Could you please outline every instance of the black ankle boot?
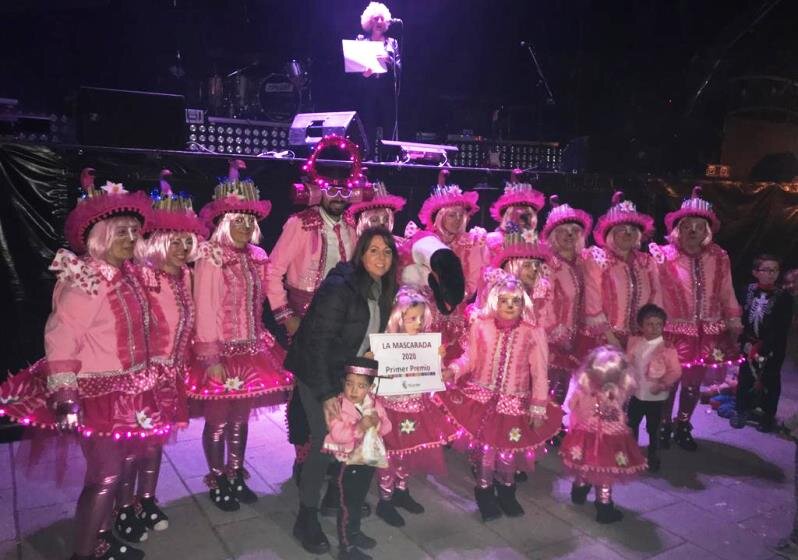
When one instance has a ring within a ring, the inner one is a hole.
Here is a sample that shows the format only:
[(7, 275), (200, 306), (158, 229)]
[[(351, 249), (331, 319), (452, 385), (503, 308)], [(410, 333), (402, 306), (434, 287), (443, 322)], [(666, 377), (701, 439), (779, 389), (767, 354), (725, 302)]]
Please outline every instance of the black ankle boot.
[(98, 543), (95, 554), (93, 558), (101, 560), (142, 560), (145, 555), (143, 551), (132, 547), (124, 543), (115, 537), (111, 531), (101, 531), (98, 535)]
[(236, 511), (240, 509), (240, 505), (235, 495), (228, 479), (225, 475), (214, 475), (212, 480), (215, 482), (215, 488), (210, 488), (210, 494), (211, 502), (218, 508), (223, 511), (228, 512)]
[(504, 515), (508, 517), (520, 517), (526, 513), (516, 498), (516, 484), (509, 485), (495, 484), (498, 505)]
[(299, 540), (305, 550), (313, 554), (323, 554), (329, 551), (330, 544), (320, 525), (318, 518), (319, 508), (312, 508), (300, 505), (298, 515), (293, 528), (293, 534), (295, 538)]
[(659, 435), (659, 445), (660, 449), (670, 449), (671, 436), (672, 432), (672, 428), (670, 423), (664, 423), (660, 426)]
[(120, 509), (115, 520), (114, 527), (121, 538), (128, 542), (134, 543), (138, 543), (146, 541), (148, 536), (147, 532), (147, 528), (143, 521), (138, 516), (135, 506), (131, 505)]
[(597, 511), (596, 519), (598, 523), (604, 524), (608, 524), (620, 521), (623, 517), (623, 513), (619, 510), (615, 508), (614, 503), (611, 501), (607, 504), (596, 502), (595, 504)]
[(392, 496), (392, 502), (394, 506), (404, 509), (410, 513), (415, 514), (419, 514), (424, 513), (425, 509), (423, 506), (412, 498), (407, 489), (403, 490), (395, 489)]
[(234, 494), (240, 503), (251, 504), (257, 502), (258, 498), (256, 494), (248, 487), (245, 480), (248, 476), (243, 469), (238, 469), (234, 471), (234, 478), (231, 484)]
[(397, 510), (392, 500), (386, 500), (380, 499), (377, 505), (376, 510), (377, 516), (385, 521), (389, 525), (393, 527), (401, 527), (405, 525), (405, 520)]
[(484, 522), (490, 521), (501, 517), (502, 513), (497, 500), (493, 486), (486, 488), (477, 487), (474, 488), (475, 499), (483, 521)]
[(678, 422), (674, 431), (674, 440), (678, 446), (687, 451), (693, 452), (697, 450), (698, 448), (697, 444), (691, 435), (692, 427), (689, 422)]
[(591, 489), (591, 484), (586, 484), (580, 485), (573, 482), (571, 490), (571, 500), (573, 504), (580, 505), (584, 504)]
[(140, 508), (138, 512), (139, 519), (146, 525), (147, 529), (157, 531), (162, 531), (168, 528), (169, 524), (168, 516), (158, 507), (154, 497), (139, 499)]

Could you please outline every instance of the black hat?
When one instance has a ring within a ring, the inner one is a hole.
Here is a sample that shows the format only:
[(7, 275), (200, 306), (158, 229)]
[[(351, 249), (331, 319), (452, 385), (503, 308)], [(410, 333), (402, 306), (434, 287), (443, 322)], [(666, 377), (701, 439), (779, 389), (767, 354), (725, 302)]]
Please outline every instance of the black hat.
[(345, 367), (345, 374), (352, 374), (363, 375), (371, 377), (376, 377), (378, 374), (378, 361), (364, 357), (354, 357), (346, 362)]

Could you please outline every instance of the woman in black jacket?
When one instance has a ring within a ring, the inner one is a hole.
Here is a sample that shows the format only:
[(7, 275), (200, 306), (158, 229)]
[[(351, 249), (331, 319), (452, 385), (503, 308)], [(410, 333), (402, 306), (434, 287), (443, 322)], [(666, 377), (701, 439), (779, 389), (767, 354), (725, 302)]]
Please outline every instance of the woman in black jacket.
[(311, 433), (311, 448), (303, 466), (300, 487), (300, 509), (293, 532), (308, 552), (319, 554), (329, 551), (329, 543), (318, 522), (318, 507), (321, 489), (330, 457), (320, 451), (327, 432), (327, 419), (341, 415), (337, 396), (341, 393), (344, 364), (355, 356), (362, 356), (369, 348), (369, 334), (384, 331), (396, 291), (397, 250), (391, 233), (386, 228), (371, 228), (364, 231), (358, 241), (351, 261), (339, 264), (331, 270), (317, 291), (295, 337), (284, 366), (293, 373)]

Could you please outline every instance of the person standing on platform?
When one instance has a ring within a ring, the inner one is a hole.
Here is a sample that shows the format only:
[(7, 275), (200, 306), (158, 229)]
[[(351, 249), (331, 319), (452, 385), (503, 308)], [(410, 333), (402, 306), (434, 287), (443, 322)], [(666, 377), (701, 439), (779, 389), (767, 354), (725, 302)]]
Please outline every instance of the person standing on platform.
[(599, 218), (593, 232), (596, 245), (587, 250), (589, 257), (585, 262), (586, 281), (585, 318), (588, 331), (595, 341), (591, 346), (597, 346), (608, 343), (624, 349), (629, 336), (638, 333), (636, 317), (640, 307), (650, 303), (661, 306), (662, 300), (658, 271), (653, 258), (647, 253), (640, 251), (641, 243), (651, 236), (654, 230), (654, 221), (652, 217), (637, 211), (633, 202), (623, 200), (623, 193), (619, 191), (613, 195), (611, 208)]
[(266, 295), (266, 271), (268, 256), (258, 245), (261, 235), (258, 221), (266, 218), (271, 211), (271, 202), (259, 199), (258, 190), (252, 181), (240, 179), (239, 172), (245, 165), (236, 159), (231, 164), (229, 176), (216, 186), (213, 201), (203, 207), (199, 216), (213, 232), (209, 241), (201, 243), (195, 269), (194, 293), (196, 312), (196, 330), (193, 348), (194, 357), (187, 388), (189, 397), (202, 402), (205, 419), (202, 441), (210, 472), (205, 478), (213, 505), (224, 511), (238, 510), (240, 502), (253, 504), (258, 498), (245, 482), (249, 475), (244, 467), (250, 412), (254, 406), (283, 403), (292, 385), (292, 376), (282, 368), (284, 352), (262, 323), (263, 306), (269, 304)]
[(546, 328), (549, 347), (549, 382), (553, 400), (560, 405), (564, 403), (569, 387), (572, 371), (579, 366), (588, 349), (585, 340), (585, 261), (587, 257), (585, 245), (593, 223), (591, 216), (582, 210), (573, 208), (567, 204), (560, 204), (558, 195), (551, 195), (550, 202), (552, 207), (541, 233), (541, 240), (549, 246), (551, 253), (549, 261), (549, 278), (551, 297), (548, 307)]
[(528, 183), (522, 183), (518, 180), (523, 173), (519, 168), (512, 171), (510, 180), (505, 186), (503, 194), (490, 207), (491, 217), (500, 224), (496, 230), (486, 235), (486, 241), (491, 259), (495, 257), (502, 249), (504, 238), (508, 225), (512, 223), (523, 233), (528, 231), (536, 232), (538, 223), (538, 214), (545, 204), (545, 196)]
[[(741, 308), (736, 298), (732, 282), (730, 261), (726, 251), (713, 242), (713, 236), (720, 228), (720, 223), (710, 203), (701, 197), (701, 187), (695, 187), (690, 198), (683, 202), (680, 209), (665, 216), (669, 245), (649, 244), (649, 250), (658, 266), (663, 304), (668, 320), (665, 330), (665, 339), (676, 348), (683, 370), (682, 379), (672, 389), (664, 407), (664, 415), (660, 438), (661, 448), (669, 449), (671, 436), (680, 447), (688, 451), (696, 451), (698, 447), (691, 434), (692, 428), (690, 421), (700, 397), (700, 387), (708, 368), (716, 368), (738, 363), (737, 338), (742, 331)], [(674, 428), (671, 413), (679, 384), (681, 388)]]
[(363, 71), (362, 78), (358, 78), (360, 93), (360, 101), (358, 110), (365, 132), (370, 144), (372, 159), (377, 150), (377, 144), (380, 139), (396, 140), (398, 133), (395, 129), (397, 113), (397, 106), (402, 66), (398, 40), (386, 35), (392, 21), (391, 12), (385, 4), (378, 2), (370, 2), (361, 15), (360, 21), (362, 29), (367, 35), (359, 35), (358, 39), (383, 43), (385, 54), (378, 55), (378, 59), (388, 70), (384, 73), (375, 73), (371, 70)]

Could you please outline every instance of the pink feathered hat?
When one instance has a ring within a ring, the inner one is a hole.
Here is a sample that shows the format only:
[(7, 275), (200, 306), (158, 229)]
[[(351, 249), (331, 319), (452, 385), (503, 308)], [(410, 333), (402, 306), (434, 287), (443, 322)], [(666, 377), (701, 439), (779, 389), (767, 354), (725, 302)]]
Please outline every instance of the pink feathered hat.
[(679, 210), (666, 214), (665, 219), (666, 228), (670, 233), (677, 225), (680, 219), (691, 216), (707, 219), (710, 224), (711, 229), (713, 233), (717, 233), (720, 228), (720, 222), (712, 207), (711, 203), (701, 197), (702, 189), (700, 186), (695, 186), (692, 191), (691, 197), (685, 200), (682, 204)]
[(385, 183), (378, 182), (371, 185), (374, 192), (374, 198), (368, 201), (359, 202), (355, 203), (348, 207), (346, 211), (348, 216), (351, 220), (356, 221), (359, 214), (368, 209), (383, 208), (389, 208), (395, 213), (401, 211), (404, 207), (406, 203), (406, 199), (402, 197), (388, 193)]
[(441, 208), (458, 206), (465, 208), (470, 218), (474, 214), (479, 210), (478, 203), (478, 193), (474, 191), (464, 192), (456, 185), (445, 185), (446, 178), (449, 174), (448, 170), (441, 170), (438, 179), (438, 184), (434, 187), (431, 195), (425, 200), (419, 213), (419, 219), (427, 230), (432, 230), (434, 226), (435, 215)]
[(640, 228), (642, 233), (643, 238), (649, 238), (654, 232), (654, 220), (651, 216), (638, 212), (634, 204), (630, 201), (624, 200), (624, 193), (621, 191), (617, 191), (613, 194), (612, 201), (612, 205), (608, 211), (599, 218), (593, 232), (593, 236), (596, 243), (599, 247), (604, 247), (606, 242), (606, 236), (612, 227), (624, 224), (629, 224)]
[(65, 222), (65, 237), (70, 246), (79, 254), (87, 252), (86, 239), (92, 226), (105, 219), (120, 215), (130, 214), (138, 218), (142, 223), (142, 227), (146, 227), (152, 215), (150, 201), (144, 192), (139, 191), (132, 193), (127, 192), (121, 183), (113, 183), (109, 181), (97, 190), (94, 185), (94, 169), (86, 168), (81, 172), (81, 185), (83, 193), (76, 206), (68, 215)]
[(153, 201), (153, 209), (152, 218), (143, 230), (145, 234), (157, 231), (180, 232), (190, 232), (202, 237), (208, 237), (208, 230), (199, 219), (193, 209), (191, 198), (185, 193), (174, 194), (168, 181), (172, 171), (165, 169), (161, 171), (159, 188), (152, 191), (150, 196)]
[(515, 169), (512, 173), (510, 181), (506, 183), (503, 194), (490, 206), (490, 214), (493, 219), (498, 222), (502, 222), (502, 214), (509, 206), (529, 206), (534, 208), (537, 213), (545, 206), (545, 195), (534, 188), (531, 184), (519, 182), (519, 178), (523, 172), (519, 169)]
[(215, 188), (213, 200), (201, 209), (199, 217), (210, 230), (214, 230), (217, 218), (227, 213), (239, 213), (255, 215), (259, 221), (265, 219), (271, 211), (271, 202), (267, 200), (260, 200), (259, 191), (251, 179), (240, 180), (240, 170), (246, 168), (246, 164), (241, 160), (231, 160), (228, 177), (220, 182)]
[(543, 241), (547, 243), (550, 233), (558, 226), (567, 223), (574, 223), (579, 224), (583, 228), (586, 237), (588, 236), (593, 224), (593, 219), (588, 213), (580, 209), (576, 209), (567, 204), (560, 204), (558, 195), (550, 195), (549, 201), (552, 208), (547, 217), (546, 222), (540, 236)]
[(550, 256), (550, 252), (545, 244), (538, 242), (536, 231), (528, 230), (522, 231), (520, 227), (514, 223), (509, 223), (505, 232), (502, 249), (491, 261), (491, 266), (497, 268), (502, 268), (507, 261), (514, 258), (525, 259), (533, 259), (547, 261)]

